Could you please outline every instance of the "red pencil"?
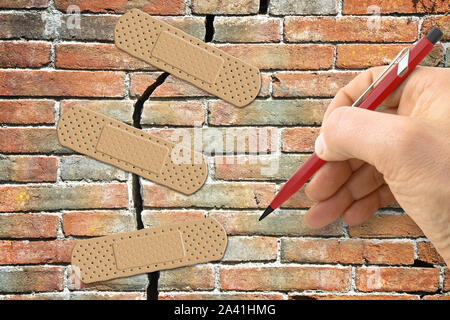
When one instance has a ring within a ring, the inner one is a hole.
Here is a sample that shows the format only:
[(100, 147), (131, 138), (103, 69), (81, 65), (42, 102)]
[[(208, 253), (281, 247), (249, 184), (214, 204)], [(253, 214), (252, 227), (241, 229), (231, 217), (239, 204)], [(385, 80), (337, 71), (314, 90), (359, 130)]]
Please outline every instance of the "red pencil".
[[(382, 102), (413, 70), (425, 57), (431, 51), (435, 44), (442, 36), (442, 32), (437, 28), (433, 28), (426, 36), (421, 39), (409, 50), (403, 49), (386, 69), (361, 96), (353, 105), (357, 107), (372, 110), (376, 109)], [(326, 162), (313, 153), (311, 157), (296, 171), (281, 189), (259, 219), (259, 222), (280, 206), (286, 201), (306, 183), (317, 170)]]

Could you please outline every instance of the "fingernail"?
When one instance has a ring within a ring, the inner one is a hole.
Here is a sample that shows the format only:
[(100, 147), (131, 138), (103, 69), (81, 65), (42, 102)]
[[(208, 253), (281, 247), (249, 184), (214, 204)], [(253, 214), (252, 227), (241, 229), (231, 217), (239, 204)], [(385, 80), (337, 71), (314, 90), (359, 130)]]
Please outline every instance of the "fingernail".
[(326, 149), (326, 145), (323, 136), (322, 132), (317, 138), (315, 142), (315, 153), (320, 156), (324, 154)]

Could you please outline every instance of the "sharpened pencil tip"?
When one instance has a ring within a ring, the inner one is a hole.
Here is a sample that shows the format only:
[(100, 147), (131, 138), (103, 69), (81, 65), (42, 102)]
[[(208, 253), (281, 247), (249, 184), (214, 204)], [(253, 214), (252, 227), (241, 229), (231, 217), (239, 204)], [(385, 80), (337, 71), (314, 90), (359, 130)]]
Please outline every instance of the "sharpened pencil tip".
[(260, 216), (259, 221), (260, 221), (266, 217), (275, 210), (270, 206), (268, 206), (265, 210), (263, 214)]

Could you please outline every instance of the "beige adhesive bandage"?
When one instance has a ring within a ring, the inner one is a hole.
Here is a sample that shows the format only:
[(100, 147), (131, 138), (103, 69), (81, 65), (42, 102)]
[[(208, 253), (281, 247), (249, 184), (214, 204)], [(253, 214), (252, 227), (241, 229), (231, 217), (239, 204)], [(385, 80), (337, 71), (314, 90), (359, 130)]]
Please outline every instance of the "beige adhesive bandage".
[(213, 218), (203, 218), (194, 221), (172, 224), (135, 231), (90, 239), (77, 241), (73, 249), (71, 262), (74, 271), (80, 280), (85, 283), (89, 283), (156, 271), (218, 260), (222, 259), (227, 243), (227, 239), (225, 231), (221, 225)]
[(116, 25), (114, 35), (116, 46), (127, 53), (176, 76), (238, 107), (242, 107), (253, 101), (259, 92), (261, 84), (261, 77), (258, 69), (226, 53), (203, 42), (192, 36), (137, 9), (133, 9), (120, 17)]
[(123, 123), (87, 109), (74, 106), (60, 117), (57, 128), (58, 138), (60, 144), (73, 150), (132, 173), (136, 174), (185, 194), (190, 194), (198, 190), (205, 182), (207, 175), (207, 167), (203, 155), (190, 149), (165, 140)]

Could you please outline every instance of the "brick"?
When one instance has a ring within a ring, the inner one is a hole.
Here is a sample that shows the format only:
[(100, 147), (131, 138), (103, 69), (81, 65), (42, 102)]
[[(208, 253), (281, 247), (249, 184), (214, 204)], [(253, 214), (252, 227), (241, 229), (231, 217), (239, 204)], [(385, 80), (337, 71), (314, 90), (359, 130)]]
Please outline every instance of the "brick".
[(0, 265), (34, 264), (65, 263), (69, 263), (71, 258), (71, 253), (73, 248), (74, 242), (73, 240), (65, 241), (67, 240), (41, 241), (18, 241), (0, 240)]
[(405, 214), (377, 214), (360, 226), (349, 227), (349, 233), (351, 237), (372, 238), (396, 238), (400, 237), (405, 238), (413, 238), (424, 237), (423, 233), (410, 217)]
[(141, 125), (162, 125), (185, 126), (198, 126), (204, 123), (205, 111), (201, 102), (191, 101), (152, 101), (148, 100), (144, 104), (141, 120)]
[(302, 155), (274, 155), (272, 156), (236, 156), (216, 157), (214, 158), (215, 168), (215, 178), (221, 180), (286, 180), (307, 160), (308, 156)]
[[(422, 36), (426, 36), (426, 35), (433, 27), (437, 27), (443, 32), (443, 36), (440, 40), (441, 42), (450, 41), (450, 16), (440, 16), (436, 17), (428, 17), (424, 18), (421, 28), (420, 32)], [(449, 5), (447, 2), (447, 6)]]
[(83, 107), (98, 113), (100, 113), (117, 120), (131, 125), (133, 121), (134, 101), (128, 100), (63, 100), (60, 105), (61, 107), (61, 114), (63, 114), (69, 110), (73, 106)]
[(17, 9), (22, 9), (41, 8), (45, 8), (48, 6), (49, 0), (12, 0), (14, 1), (8, 0), (0, 0), (0, 8)]
[(145, 294), (141, 292), (70, 292), (69, 296), (69, 300), (146, 300)]
[(373, 12), (367, 12), (369, 6), (378, 6), (380, 9), (380, 13), (388, 14), (389, 13), (445, 13), (450, 11), (450, 4), (443, 0), (433, 1), (429, 0), (419, 1), (412, 0), (402, 1), (376, 0), (345, 0), (343, 3), (343, 14), (373, 14)]
[(68, 282), (67, 286), (70, 290), (93, 291), (142, 291), (146, 290), (149, 282), (147, 274), (143, 274), (127, 277), (120, 278), (104, 281), (87, 284), (82, 283), (77, 277), (71, 267), (69, 271)]
[(54, 101), (46, 100), (0, 100), (0, 123), (5, 124), (55, 124), (55, 116)]
[(45, 33), (45, 21), (41, 18), (41, 14), (35, 13), (5, 13), (1, 12), (0, 15), (0, 39), (49, 39), (52, 37)]
[(12, 214), (0, 214), (0, 238), (20, 239), (25, 238), (31, 239), (36, 238), (56, 238), (58, 230), (59, 220), (58, 216), (47, 214), (34, 214), (28, 213), (26, 214), (14, 213)]
[(115, 13), (123, 13), (133, 8), (137, 8), (151, 14), (160, 14), (164, 15), (179, 14), (184, 14), (185, 10), (185, 5), (183, 0), (133, 0), (129, 1), (117, 0), (106, 1), (96, 0), (55, 0), (55, 4), (58, 9), (66, 13), (68, 6), (75, 5), (79, 7), (81, 12)]
[(178, 128), (170, 128), (164, 129), (156, 128), (144, 130), (149, 133), (176, 143), (180, 143), (183, 145), (205, 154), (223, 154), (246, 153), (254, 154), (255, 153), (267, 153), (278, 149), (278, 138), (277, 140), (278, 129), (269, 127), (262, 128), (252, 127), (216, 128), (205, 128), (198, 129)]
[(420, 296), (416, 295), (402, 294), (367, 294), (343, 295), (321, 294), (293, 294), (288, 297), (289, 300), (419, 300)]
[(370, 42), (414, 42), (417, 38), (418, 19), (407, 17), (380, 17), (380, 28), (370, 28), (370, 23), (373, 23), (370, 17), (286, 17), (284, 21), (284, 40), (288, 42), (355, 42), (359, 41)]
[(328, 100), (255, 100), (244, 108), (237, 108), (226, 102), (219, 100), (209, 102), (209, 115), (208, 120), (211, 125), (223, 125), (221, 126), (235, 125), (316, 125), (321, 123), (324, 114), (329, 102)]
[(351, 264), (349, 263), (359, 264), (363, 264), (363, 243), (358, 240), (319, 239), (307, 239), (281, 238), (281, 262), (287, 262), (310, 263), (334, 263)]
[(333, 72), (325, 73), (303, 72), (288, 72), (284, 73), (275, 73), (273, 76), (273, 96), (278, 97), (333, 97), (337, 92), (341, 88), (353, 79), (358, 74), (351, 72)]
[(128, 206), (128, 193), (126, 184), (90, 184), (90, 185), (40, 186), (6, 186), (0, 187), (0, 211), (8, 212), (37, 210), (85, 209), (94, 208), (123, 208)]
[(259, 0), (191, 0), (193, 13), (200, 14), (213, 14), (217, 15), (224, 14), (254, 14), (258, 12), (259, 8)]
[(317, 1), (299, 0), (273, 0), (269, 2), (269, 10), (270, 14), (277, 15), (329, 15), (337, 13), (337, 8), (338, 4), (336, 0), (321, 0)]
[(80, 181), (84, 180), (97, 181), (112, 181), (116, 180), (121, 181), (127, 181), (129, 174), (122, 170), (108, 164), (103, 163), (92, 158), (81, 156), (71, 156), (67, 157), (62, 157), (60, 161), (60, 176), (63, 181)]
[(412, 292), (416, 291), (429, 292), (434, 292), (438, 290), (439, 273), (439, 269), (423, 268), (407, 268), (401, 267), (397, 268), (381, 267), (372, 267), (368, 268), (358, 268), (356, 271), (356, 285), (357, 289), (364, 292), (381, 291), (397, 291)]
[(180, 293), (164, 292), (160, 292), (158, 298), (160, 300), (283, 300), (283, 295), (279, 293)]
[(214, 23), (214, 36), (213, 40), (216, 42), (244, 42), (248, 43), (255, 42), (279, 42), (281, 37), (280, 32), (281, 22), (279, 19), (264, 17), (219, 17), (221, 16), (215, 18)]
[(309, 198), (306, 194), (305, 191), (305, 186), (304, 186), (300, 189), (285, 202), (281, 207), (284, 208), (309, 208), (311, 207), (316, 203), (310, 199)]
[[(389, 64), (402, 49), (409, 46), (394, 44), (342, 44), (337, 46), (337, 54), (336, 65), (338, 68), (349, 69), (358, 69)], [(443, 53), (442, 45), (439, 44), (434, 47), (424, 60), (420, 63), (421, 65), (434, 66), (438, 65), (442, 61)]]
[(362, 263), (377, 264), (404, 265), (409, 265), (414, 263), (414, 248), (413, 244), (409, 242), (389, 241), (376, 242), (372, 241), (350, 240), (330, 239), (305, 239), (283, 238), (281, 244), (281, 258), (282, 262), (319, 263), (364, 264)]
[(57, 133), (55, 128), (18, 128), (0, 128), (0, 152), (5, 153), (66, 153), (70, 151), (59, 144), (57, 137)]
[(7, 157), (0, 157), (0, 181), (29, 182), (55, 182), (56, 180), (58, 162), (56, 157), (24, 156), (9, 156)]
[(250, 238), (244, 237), (229, 237), (227, 241), (227, 247), (224, 256), (221, 261), (226, 262), (237, 262), (260, 261), (275, 261), (277, 258), (277, 238), (271, 237), (254, 237)]
[(402, 265), (410, 265), (414, 264), (414, 247), (413, 243), (404, 241), (388, 241), (384, 240), (379, 242), (371, 241), (364, 241), (364, 258), (367, 263), (372, 264)]
[(321, 290), (340, 291), (347, 290), (350, 285), (351, 268), (329, 267), (312, 267), (308, 266), (294, 267), (288, 267), (222, 267), (220, 270), (220, 281), (222, 290), (257, 291), (275, 290), (280, 291)]
[(0, 292), (12, 293), (13, 292), (35, 292), (58, 291), (62, 291), (64, 286), (63, 284), (64, 278), (64, 267), (48, 266), (29, 266), (25, 267), (17, 267), (13, 268), (9, 267), (4, 267), (0, 268), (0, 283), (2, 284), (0, 287)]
[(65, 236), (101, 236), (124, 232), (128, 232), (136, 230), (134, 216), (130, 213), (126, 211), (116, 211), (109, 210), (105, 211), (78, 211), (64, 212), (62, 216), (62, 227)]
[(59, 96), (82, 97), (122, 97), (124, 93), (124, 73), (120, 72), (98, 71), (99, 72), (79, 71), (30, 71), (4, 70), (0, 72), (0, 95), (8, 96)]
[(170, 224), (189, 221), (203, 218), (205, 215), (205, 211), (195, 210), (186, 210), (178, 211), (174, 210), (160, 211), (143, 210), (141, 214), (143, 224), (146, 228), (150, 227), (161, 226), (166, 224)]
[(48, 293), (38, 293), (24, 294), (4, 295), (0, 296), (0, 300), (25, 300), (29, 301), (36, 300), (62, 300), (66, 298), (65, 294), (61, 292), (56, 293), (52, 292), (50, 293), (46, 292)]
[(428, 295), (423, 297), (423, 300), (450, 300), (450, 295), (443, 294), (439, 294), (437, 295)]
[(113, 44), (97, 44), (64, 43), (55, 45), (55, 67), (63, 69), (97, 69), (120, 70), (157, 70), (155, 67), (120, 50)]
[(432, 244), (432, 243), (424, 241), (419, 241), (421, 242), (417, 242), (417, 252), (418, 250), (417, 259), (418, 261), (427, 263), (435, 265), (445, 265), (445, 262), (438, 252), (436, 250)]
[(168, 270), (164, 270), (160, 272), (160, 276), (158, 284), (158, 290), (175, 290), (173, 291), (182, 290), (212, 290), (214, 287), (214, 283), (215, 279), (214, 270), (211, 266), (203, 266), (192, 266)]
[(256, 223), (262, 212), (260, 211), (210, 211), (209, 216), (216, 219), (224, 228), (228, 235), (256, 235), (279, 236), (339, 236), (343, 235), (342, 223), (337, 221), (321, 229), (309, 229), (303, 220), (304, 212), (299, 210), (280, 210), (269, 216), (260, 222)]
[(330, 45), (286, 44), (235, 44), (233, 45), (219, 45), (218, 48), (260, 69), (267, 70), (312, 70), (331, 69), (333, 62), (334, 48)]
[(45, 66), (50, 63), (50, 44), (45, 42), (11, 42), (8, 41), (0, 43), (0, 68), (40, 68)]
[[(282, 146), (281, 149), (284, 152), (314, 152), (314, 144), (316, 139), (320, 132), (320, 128), (310, 128), (302, 127), (300, 128), (286, 128), (282, 130), (281, 135)], [(319, 115), (318, 118), (322, 118)]]
[(219, 183), (210, 184), (206, 183), (199, 191), (191, 195), (183, 195), (160, 185), (144, 185), (143, 190), (144, 207), (187, 207), (232, 208), (264, 208), (268, 206), (274, 195), (275, 187), (273, 184), (265, 183)]
[[(211, 97), (212, 95), (190, 84), (171, 75), (164, 81), (164, 82), (153, 91), (152, 98), (168, 98), (191, 97)], [(142, 95), (148, 87), (154, 83), (157, 78), (162, 73), (157, 72), (153, 73), (133, 73), (130, 77), (130, 97), (136, 97)], [(261, 89), (258, 95), (260, 97), (265, 97), (269, 95), (270, 76), (266, 74), (262, 74), (261, 77), (262, 82)]]

